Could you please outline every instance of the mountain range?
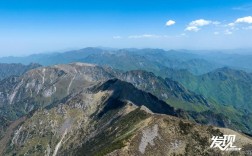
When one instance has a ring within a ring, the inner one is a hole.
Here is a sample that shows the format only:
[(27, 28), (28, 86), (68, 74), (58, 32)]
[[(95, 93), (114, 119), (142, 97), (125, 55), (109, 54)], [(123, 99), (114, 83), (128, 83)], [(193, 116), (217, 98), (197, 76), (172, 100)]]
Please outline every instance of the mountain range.
[(167, 51), (160, 49), (116, 49), (96, 48), (90, 47), (87, 48), (58, 53), (36, 54), (28, 56), (22, 57), (6, 57), (0, 58), (0, 63), (20, 63), (25, 64), (34, 63), (38, 63), (42, 65), (49, 65), (62, 64), (76, 62), (83, 62), (101, 65), (107, 65), (113, 68), (123, 70), (136, 70), (140, 69), (153, 72), (157, 74), (163, 74), (159, 72), (166, 68), (175, 69), (185, 69), (192, 73), (197, 75), (206, 73), (218, 68), (224, 67), (226, 66), (251, 72), (252, 70), (252, 65), (250, 59), (252, 56), (248, 54), (247, 55), (222, 53), (218, 51), (206, 51), (208, 52), (203, 51), (175, 50), (171, 50)]
[(178, 81), (186, 87), (193, 91), (215, 100), (220, 104), (225, 105), (232, 105), (238, 108), (238, 109), (242, 109), (247, 110), (251, 112), (252, 108), (252, 100), (250, 95), (252, 87), (252, 74), (245, 72), (241, 70), (236, 70), (226, 67), (224, 67), (205, 74), (196, 76), (187, 72), (187, 74), (184, 72), (183, 74), (171, 73), (166, 76)]
[[(18, 73), (10, 68), (8, 73), (0, 82), (0, 155), (7, 155), (134, 155), (224, 155), (227, 154), (217, 149), (210, 148), (212, 135), (235, 134), (237, 138), (236, 145), (242, 147), (242, 151), (230, 151), (229, 155), (244, 155), (252, 149), (252, 140), (250, 136), (252, 132), (251, 96), (249, 94), (251, 90), (251, 74), (239, 69), (228, 67), (224, 67), (220, 64), (208, 62), (197, 54), (192, 54), (187, 52), (179, 53), (175, 51), (167, 51), (156, 49), (126, 49), (109, 52), (102, 49), (92, 48), (87, 48), (82, 50), (63, 53), (36, 55), (20, 58), (11, 58), (13, 62), (31, 63), (30, 61), (44, 65), (31, 64), (29, 69), (23, 64), (24, 69)], [(3, 62), (11, 61), (6, 58), (2, 58)], [(6, 63), (0, 71), (6, 70)], [(66, 63), (78, 61), (77, 63)]]
[(13, 64), (0, 63), (0, 80), (2, 80), (10, 76), (15, 76), (13, 75), (19, 76), (23, 74), (27, 71), (41, 66), (41, 65), (33, 63), (31, 63), (28, 65), (24, 65), (20, 63), (11, 63)]

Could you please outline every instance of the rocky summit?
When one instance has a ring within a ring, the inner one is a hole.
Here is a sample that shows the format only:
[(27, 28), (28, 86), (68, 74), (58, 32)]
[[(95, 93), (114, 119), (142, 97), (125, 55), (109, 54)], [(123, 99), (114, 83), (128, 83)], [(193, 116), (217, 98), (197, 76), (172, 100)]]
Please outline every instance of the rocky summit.
[[(1, 124), (0, 129), (0, 155), (44, 155), (48, 156), (75, 155), (99, 156), (104, 155), (114, 156), (121, 155), (194, 155), (244, 155), (252, 151), (252, 138), (246, 134), (229, 129), (224, 127), (229, 126), (236, 130), (226, 117), (218, 116), (212, 112), (206, 113), (205, 110), (209, 109), (213, 104), (202, 96), (186, 89), (175, 81), (158, 77), (151, 73), (142, 71), (123, 72), (91, 64), (81, 63), (71, 63), (73, 64), (57, 65), (32, 69), (20, 76), (13, 76), (0, 81), (0, 120)], [(216, 136), (222, 137), (225, 135), (236, 135), (234, 145), (242, 149), (237, 151), (223, 151), (218, 148), (210, 148), (212, 142), (211, 137)], [(182, 107), (187, 105), (201, 107), (203, 110), (190, 109)], [(203, 117), (209, 118), (208, 122), (200, 122)], [(223, 126), (222, 128), (211, 125)]]

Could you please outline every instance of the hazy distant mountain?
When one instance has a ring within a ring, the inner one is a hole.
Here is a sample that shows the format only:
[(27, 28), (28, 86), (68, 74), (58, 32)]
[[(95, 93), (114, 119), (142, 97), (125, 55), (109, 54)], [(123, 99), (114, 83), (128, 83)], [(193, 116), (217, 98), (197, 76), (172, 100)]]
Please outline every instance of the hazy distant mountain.
[[(187, 118), (198, 123), (211, 124), (238, 129), (243, 127), (232, 127), (234, 124), (228, 120), (228, 116), (209, 110), (193, 111), (188, 111), (174, 108), (167, 102), (163, 101), (154, 95), (164, 94), (170, 98), (179, 101), (185, 101), (185, 104), (195, 103), (195, 105), (210, 107), (212, 103), (207, 102), (203, 97), (187, 90), (174, 81), (157, 77), (151, 73), (140, 71), (133, 71), (124, 73), (119, 71), (90, 64), (78, 63), (64, 65), (58, 65), (47, 67), (42, 67), (28, 71), (24, 75), (17, 77), (11, 77), (0, 81), (0, 104), (1, 138), (0, 143), (1, 147), (0, 154), (5, 155), (95, 155), (119, 155), (127, 151), (128, 155), (161, 155), (164, 153), (188, 155), (192, 155), (196, 151), (201, 155), (213, 154), (214, 155), (221, 155), (222, 153), (216, 149), (210, 149), (210, 138), (214, 135), (222, 135), (228, 133), (237, 134), (237, 145), (242, 148), (249, 149), (252, 142), (251, 138), (231, 130), (218, 128), (211, 126), (202, 126), (179, 118)], [(244, 150), (237, 153), (244, 154)], [(244, 123), (239, 123), (244, 127)], [(154, 89), (157, 87), (161, 89)]]
[(213, 63), (221, 64), (223, 66), (227, 66), (232, 68), (237, 69), (243, 70), (251, 73), (252, 71), (252, 56), (251, 52), (252, 50), (249, 51), (249, 53), (242, 53), (246, 50), (236, 50), (235, 53), (227, 54), (220, 51), (221, 52), (212, 52), (204, 54), (204, 53), (200, 55), (202, 55), (204, 59), (208, 60)]
[(192, 73), (197, 75), (206, 73), (222, 67), (228, 66), (236, 69), (240, 69), (252, 72), (252, 64), (250, 60), (252, 59), (252, 55), (248, 54), (241, 54), (243, 55), (217, 52), (213, 51), (207, 52), (203, 51), (201, 52), (197, 51), (181, 50), (171, 50), (167, 51), (160, 49), (120, 49), (98, 48), (90, 48), (92, 47), (78, 50), (74, 50), (66, 52), (60, 53), (37, 54), (24, 57), (8, 57), (0, 58), (0, 63), (19, 63), (28, 64), (33, 62), (38, 63), (44, 65), (51, 65), (68, 63), (75, 62), (86, 62), (100, 65), (104, 65), (108, 66), (125, 71), (130, 70), (135, 70), (142, 69), (148, 71), (154, 72), (155, 74), (162, 75), (162, 70), (167, 68), (174, 69), (185, 69)]
[(33, 62), (38, 63), (42, 65), (49, 65), (62, 64), (66, 63), (77, 62), (78, 59), (87, 57), (88, 56), (92, 54), (101, 53), (105, 50), (103, 50), (98, 48), (84, 48), (86, 49), (76, 50), (70, 51), (62, 53), (54, 53), (40, 54), (36, 54), (24, 57), (8, 57), (0, 58), (0, 62), (3, 63), (19, 63), (28, 64)]
[(170, 50), (171, 51), (166, 51), (159, 49), (122, 49), (116, 50), (93, 48), (84, 48), (84, 49), (66, 52), (62, 53), (40, 54), (32, 55), (25, 57), (10, 57), (0, 58), (0, 62), (7, 63), (19, 63), (28, 64), (31, 62), (35, 62), (44, 65), (51, 65), (68, 63), (75, 62), (84, 62), (96, 64), (101, 65), (106, 65), (118, 69), (126, 71), (129, 70), (136, 70), (141, 69), (158, 73), (164, 68), (181, 69), (186, 69), (193, 73), (198, 74), (205, 73), (220, 67), (218, 64), (214, 64), (208, 61), (203, 59), (198, 55), (186, 52)]
[(28, 65), (24, 65), (19, 63), (19, 64), (14, 63), (10, 64), (0, 63), (0, 80), (1, 80), (8, 77), (13, 76), (19, 76), (26, 72), (27, 71), (31, 69), (33, 69), (41, 66), (42, 65), (32, 63)]

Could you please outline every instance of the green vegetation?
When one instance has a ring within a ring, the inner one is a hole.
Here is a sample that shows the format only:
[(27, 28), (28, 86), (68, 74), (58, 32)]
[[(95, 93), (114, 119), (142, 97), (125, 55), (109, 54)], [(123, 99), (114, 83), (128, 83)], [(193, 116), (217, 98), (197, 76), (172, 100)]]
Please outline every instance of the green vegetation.
[[(140, 108), (137, 109), (131, 112), (126, 115), (121, 117), (113, 123), (112, 123), (96, 136), (89, 141), (82, 145), (78, 152), (81, 156), (81, 153), (85, 153), (87, 155), (93, 155), (102, 156), (107, 154), (117, 149), (119, 149), (125, 146), (125, 142), (129, 139), (130, 139), (133, 133), (137, 128), (137, 124), (139, 123), (150, 116), (150, 114), (148, 114), (144, 111), (140, 110)], [(103, 123), (103, 119), (100, 119), (102, 120), (97, 123)], [(102, 124), (97, 124), (100, 125)]]
[[(226, 121), (225, 126), (248, 133), (252, 133), (252, 116), (252, 98), (251, 94), (252, 90), (252, 75), (243, 71), (239, 70), (235, 70), (225, 67), (208, 73), (203, 75), (195, 76), (189, 73), (184, 72), (184, 74), (177, 73), (167, 74), (171, 79), (179, 81), (182, 84), (187, 88), (193, 91), (206, 97), (210, 103), (210, 110), (217, 114), (221, 114), (226, 117)], [(199, 116), (195, 119), (201, 123), (207, 123), (209, 119)], [(201, 109), (195, 108), (196, 111)], [(187, 108), (187, 106), (184, 107)], [(211, 117), (214, 118), (214, 116)]]
[[(85, 153), (88, 155), (105, 155), (115, 150), (124, 147), (133, 137), (143, 121), (153, 115), (147, 113), (138, 107), (145, 106), (154, 113), (158, 113), (186, 118), (201, 124), (208, 124), (231, 128), (251, 134), (252, 126), (251, 104), (252, 98), (249, 94), (252, 90), (252, 79), (250, 74), (225, 68), (214, 71), (203, 75), (195, 76), (184, 70), (169, 75), (169, 71), (165, 73), (173, 79), (157, 77), (152, 73), (138, 70), (126, 72), (125, 73), (108, 68), (104, 68), (82, 64), (73, 64), (71, 65), (63, 65), (52, 67), (47, 67), (45, 75), (43, 73), (44, 70), (37, 70), (20, 77), (11, 78), (0, 81), (0, 92), (3, 92), (2, 103), (9, 102), (10, 97), (13, 97), (13, 103), (5, 105), (1, 105), (0, 118), (1, 129), (0, 138), (5, 135), (4, 133), (11, 122), (29, 113), (28, 120), (23, 124), (24, 128), (20, 135), (29, 140), (29, 143), (22, 140), (13, 147), (6, 149), (10, 153), (33, 154), (38, 155), (46, 150), (48, 145), (54, 149), (62, 136), (62, 127), (71, 125), (73, 131), (69, 132), (66, 137), (67, 139), (61, 147), (62, 152), (71, 152), (69, 148), (77, 148), (77, 154)], [(208, 146), (206, 136), (200, 136), (199, 132), (194, 130), (195, 125), (189, 122), (180, 121), (178, 124), (179, 130), (179, 134), (183, 136), (190, 136), (195, 142), (200, 144), (200, 148), (204, 148)], [(211, 128), (207, 129), (207, 134), (222, 134), (217, 130)], [(186, 146), (189, 154), (193, 144)], [(144, 57), (137, 57), (134, 59), (140, 59), (146, 64)], [(152, 66), (147, 70), (156, 70), (156, 67)], [(137, 68), (137, 65), (133, 64), (129, 68)], [(48, 96), (42, 94), (49, 89)], [(50, 88), (57, 88), (52, 94)], [(194, 152), (200, 152), (197, 147)], [(175, 77), (180, 83), (174, 81)], [(182, 83), (186, 88), (179, 84)], [(70, 121), (65, 123), (66, 119)], [(31, 82), (35, 79), (35, 83)], [(20, 84), (20, 88), (16, 87)], [(100, 80), (105, 81), (101, 83)]]
[(230, 69), (231, 68), (222, 68), (203, 75), (195, 76), (190, 75), (192, 74), (185, 74), (181, 76), (174, 74), (171, 78), (180, 82), (187, 88), (199, 94), (201, 94), (211, 100), (211, 99), (215, 101), (219, 104), (226, 106), (233, 106), (237, 109), (241, 109), (242, 111), (247, 110), (248, 112), (252, 112), (252, 98), (251, 94), (252, 90), (252, 75), (243, 71)]

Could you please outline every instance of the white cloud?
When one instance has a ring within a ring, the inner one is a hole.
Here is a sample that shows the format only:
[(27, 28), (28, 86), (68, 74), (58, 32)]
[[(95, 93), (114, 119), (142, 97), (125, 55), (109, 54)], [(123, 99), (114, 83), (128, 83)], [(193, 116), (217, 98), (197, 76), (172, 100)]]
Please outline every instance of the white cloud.
[[(229, 27), (228, 29), (233, 31), (240, 30), (239, 26), (244, 26), (244, 24), (252, 24), (252, 16), (245, 16), (247, 17), (238, 18), (233, 22), (226, 25), (225, 26)], [(250, 26), (246, 27), (244, 27), (240, 28), (245, 30), (250, 29)], [(228, 33), (227, 33), (225, 34), (230, 34)]]
[(198, 20), (196, 20), (189, 23), (189, 26), (193, 26), (198, 27), (208, 25), (212, 22), (207, 20), (201, 19)]
[(200, 27), (206, 26), (211, 24), (215, 25), (219, 25), (221, 23), (217, 21), (212, 21), (203, 19), (199, 19), (194, 21), (193, 21), (189, 23), (185, 30), (188, 31), (192, 31), (196, 32), (200, 30)]
[(228, 26), (233, 27), (235, 26), (235, 23), (229, 23)]
[(172, 20), (168, 20), (166, 23), (166, 26), (170, 26), (175, 24), (176, 22)]
[(185, 30), (188, 31), (192, 31), (196, 32), (200, 30), (201, 29), (195, 26), (188, 26), (188, 28), (187, 26)]
[(132, 35), (127, 38), (133, 39), (146, 38), (160, 38), (161, 36), (160, 35), (150, 34), (145, 34), (141, 35)]
[(246, 17), (239, 18), (234, 22), (237, 23), (245, 23), (252, 24), (252, 16), (248, 16)]
[(123, 37), (119, 36), (113, 36), (113, 39), (121, 39)]

